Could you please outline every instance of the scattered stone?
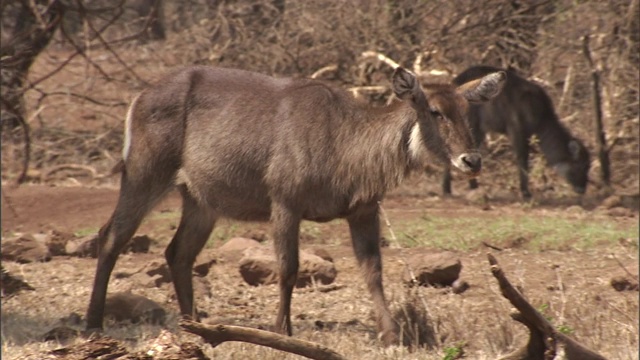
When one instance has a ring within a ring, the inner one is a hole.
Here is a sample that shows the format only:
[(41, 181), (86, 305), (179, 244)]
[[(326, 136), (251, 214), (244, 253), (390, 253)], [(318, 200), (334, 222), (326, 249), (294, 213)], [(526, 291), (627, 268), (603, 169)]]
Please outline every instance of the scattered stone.
[(337, 271), (333, 262), (316, 255), (301, 251), (299, 260), (300, 264), (297, 279), (296, 287), (300, 288), (310, 286), (315, 282), (316, 283), (325, 285), (333, 283), (337, 275)]
[(259, 242), (255, 240), (241, 237), (238, 237), (230, 239), (217, 249), (218, 254), (226, 260), (231, 261), (237, 261), (243, 256), (243, 252), (248, 249), (257, 247), (261, 246)]
[(211, 253), (207, 252), (203, 252), (197, 259), (193, 268), (193, 273), (195, 276), (206, 277), (209, 273), (212, 266), (217, 263), (217, 259)]
[(472, 189), (468, 190), (464, 195), (465, 198), (469, 203), (479, 205), (484, 205), (489, 204), (490, 199), (485, 187), (478, 187), (480, 188)]
[(13, 276), (6, 270), (0, 266), (0, 289), (2, 298), (7, 299), (15, 295), (22, 290), (36, 290), (20, 278)]
[[(432, 254), (416, 254), (410, 257), (407, 262), (409, 267), (413, 273), (419, 285), (430, 286), (451, 286), (459, 277), (462, 267), (460, 260), (456, 258), (455, 254), (447, 252)], [(406, 269), (403, 275), (404, 281), (410, 283), (412, 280), (410, 275)]]
[(16, 238), (4, 241), (2, 244), (2, 260), (11, 261), (22, 263), (43, 262), (51, 260), (51, 254), (43, 239), (38, 240), (33, 235), (26, 234)]
[[(278, 277), (276, 269), (277, 265), (273, 251), (269, 248), (264, 247), (248, 248), (239, 263), (239, 268), (242, 278), (249, 284), (254, 286), (261, 285), (265, 285), (277, 283)], [(300, 265), (296, 287), (310, 286), (314, 281), (325, 285), (333, 282), (338, 274), (334, 264), (315, 255), (302, 251), (300, 253)]]
[(146, 235), (141, 235), (139, 236), (134, 236), (124, 250), (123, 253), (131, 252), (136, 253), (148, 253), (150, 246), (153, 241), (151, 238)]
[(105, 316), (113, 317), (117, 321), (131, 321), (132, 323), (145, 322), (153, 324), (164, 324), (166, 317), (166, 311), (157, 303), (143, 296), (137, 295), (127, 292), (110, 294), (106, 299)]
[(42, 337), (44, 341), (55, 341), (61, 343), (66, 343), (71, 340), (75, 338), (79, 335), (79, 331), (75, 329), (71, 328), (67, 326), (59, 326), (52, 329), (46, 333)]
[(305, 251), (310, 254), (315, 255), (329, 262), (333, 263), (334, 261), (332, 257), (325, 248), (314, 248), (313, 249), (307, 250)]
[(71, 240), (68, 240), (65, 246), (65, 251), (67, 255), (81, 257), (90, 257), (97, 258), (97, 253), (98, 251), (97, 246), (98, 234), (94, 234)]
[(631, 210), (621, 206), (617, 206), (611, 208), (607, 210), (607, 214), (610, 216), (615, 217), (633, 217), (635, 212)]
[(269, 236), (264, 231), (256, 230), (248, 230), (244, 232), (244, 233), (241, 237), (255, 240), (261, 243), (262, 243), (268, 240)]
[(46, 243), (52, 256), (62, 256), (67, 255), (66, 248), (66, 244), (71, 240), (75, 239), (75, 235), (71, 233), (62, 232), (57, 230), (51, 230), (46, 236)]
[(277, 279), (275, 255), (266, 248), (256, 247), (247, 249), (239, 262), (239, 270), (241, 275), (245, 282), (252, 286), (267, 285), (277, 283)]
[(610, 283), (613, 288), (617, 291), (639, 291), (639, 286), (638, 281), (629, 277), (621, 276), (617, 276), (612, 278)]
[(163, 261), (152, 261), (144, 267), (141, 271), (143, 273), (154, 279), (156, 286), (159, 287), (165, 283), (171, 283), (172, 279), (168, 265)]
[(454, 294), (460, 294), (464, 292), (470, 288), (470, 286), (465, 280), (456, 279), (451, 286)]
[(620, 196), (614, 194), (604, 199), (600, 205), (602, 208), (609, 209), (620, 206), (622, 205), (622, 201)]
[(67, 325), (80, 325), (82, 318), (78, 313), (74, 312), (72, 312), (67, 316), (59, 319), (60, 323)]

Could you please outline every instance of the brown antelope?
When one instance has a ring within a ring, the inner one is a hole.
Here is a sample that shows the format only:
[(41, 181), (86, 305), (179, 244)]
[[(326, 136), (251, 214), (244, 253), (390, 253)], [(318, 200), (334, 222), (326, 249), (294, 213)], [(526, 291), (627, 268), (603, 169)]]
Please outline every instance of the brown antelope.
[[(501, 94), (491, 101), (484, 104), (472, 105), (469, 111), (469, 120), (473, 135), (478, 146), (483, 142), (487, 132), (499, 133), (507, 135), (516, 153), (517, 164), (519, 169), (520, 191), (524, 199), (532, 197), (528, 186), (528, 174), (529, 140), (534, 134), (538, 136), (541, 149), (549, 165), (570, 183), (576, 193), (583, 194), (586, 190), (590, 165), (590, 156), (586, 147), (561, 124), (554, 110), (553, 103), (542, 87), (521, 77), (514, 70), (505, 70), (507, 74), (507, 81)], [(474, 66), (464, 71), (452, 81), (456, 84), (461, 84), (503, 70), (488, 66)], [(443, 193), (451, 194), (451, 175), (447, 169), (443, 179)], [(473, 178), (469, 183), (470, 188), (477, 188), (478, 182)]]
[(176, 233), (165, 252), (182, 315), (195, 318), (191, 272), (194, 260), (205, 244), (217, 219), (222, 217), (253, 221), (271, 221), (279, 269), (280, 302), (275, 324), (275, 331), (291, 335), (290, 306), (298, 269), (299, 226), (302, 220), (322, 222), (338, 218), (347, 219), (355, 253), (374, 303), (378, 326), (385, 344), (397, 343), (396, 326), (387, 306), (382, 285), (378, 202), (410, 172), (421, 168), (428, 152), (437, 159), (452, 164), (464, 173), (474, 175), (481, 171), (481, 159), (475, 149), (466, 118), (468, 103), (484, 101), (498, 94), (505, 79), (504, 72), (497, 72), (458, 87), (448, 84), (427, 86), (424, 91), (413, 74), (399, 67), (393, 74), (392, 88), (399, 100), (386, 107), (372, 107), (357, 101), (347, 92), (316, 80), (277, 78), (240, 70), (196, 66), (178, 70), (143, 92), (133, 101), (126, 117), (120, 195), (114, 213), (100, 231), (100, 249), (95, 281), (87, 315), (87, 329), (102, 329), (105, 299), (109, 279), (119, 253), (135, 232), (144, 216), (170, 190), (177, 187), (183, 198), (182, 218)]

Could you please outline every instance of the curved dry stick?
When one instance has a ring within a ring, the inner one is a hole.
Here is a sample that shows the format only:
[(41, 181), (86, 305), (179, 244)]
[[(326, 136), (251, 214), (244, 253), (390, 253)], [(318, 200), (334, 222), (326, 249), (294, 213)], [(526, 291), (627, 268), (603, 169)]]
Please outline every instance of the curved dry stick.
[(557, 331), (550, 322), (543, 317), (523, 296), (508, 280), (499, 265), (495, 257), (491, 254), (487, 254), (492, 273), (498, 282), (503, 296), (509, 300), (519, 313), (511, 318), (522, 323), (528, 327), (530, 331), (530, 340), (528, 346), (502, 358), (504, 360), (543, 359), (553, 359), (556, 355), (556, 348), (558, 344), (564, 344), (565, 356), (567, 360), (606, 360), (603, 356), (596, 353), (585, 347), (573, 339)]
[(224, 325), (217, 325), (209, 326), (196, 322), (188, 320), (182, 320), (178, 323), (182, 329), (201, 337), (214, 347), (226, 341), (240, 341), (264, 346), (318, 360), (345, 360), (345, 358), (332, 350), (318, 344), (275, 333), (267, 331), (238, 326)]

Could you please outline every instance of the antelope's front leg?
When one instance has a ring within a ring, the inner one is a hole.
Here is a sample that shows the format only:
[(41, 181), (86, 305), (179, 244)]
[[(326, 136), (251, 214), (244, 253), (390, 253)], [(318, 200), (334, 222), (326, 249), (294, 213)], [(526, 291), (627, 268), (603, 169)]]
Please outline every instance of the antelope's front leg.
[(355, 254), (364, 276), (369, 291), (373, 299), (378, 329), (383, 343), (387, 346), (393, 345), (398, 343), (398, 328), (396, 323), (393, 319), (387, 305), (384, 293), (382, 281), (382, 265), (380, 249), (380, 235), (378, 207), (376, 206), (363, 214), (358, 214), (347, 218), (348, 222)]

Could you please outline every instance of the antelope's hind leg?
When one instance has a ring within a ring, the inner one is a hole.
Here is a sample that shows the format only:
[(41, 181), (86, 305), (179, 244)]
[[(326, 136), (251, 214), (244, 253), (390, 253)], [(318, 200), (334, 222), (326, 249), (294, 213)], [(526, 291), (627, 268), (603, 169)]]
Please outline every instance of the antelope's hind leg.
[(206, 243), (213, 229), (216, 219), (216, 215), (210, 208), (200, 205), (183, 184), (179, 189), (183, 199), (182, 215), (179, 227), (165, 252), (165, 257), (170, 270), (182, 317), (198, 320), (193, 293), (192, 270), (196, 258)]

